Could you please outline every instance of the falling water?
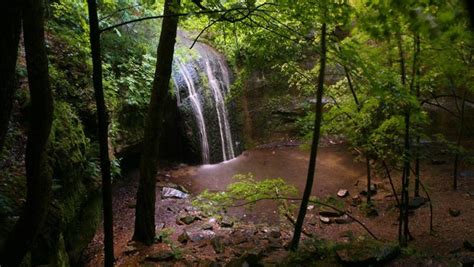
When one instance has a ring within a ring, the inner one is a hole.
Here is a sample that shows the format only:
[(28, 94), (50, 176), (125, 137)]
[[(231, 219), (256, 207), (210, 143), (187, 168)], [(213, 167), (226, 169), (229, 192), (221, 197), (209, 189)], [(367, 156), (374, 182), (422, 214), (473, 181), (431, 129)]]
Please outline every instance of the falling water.
[(202, 162), (205, 164), (209, 163), (209, 147), (208, 142), (207, 131), (205, 122), (202, 109), (203, 110), (200, 98), (196, 91), (194, 82), (192, 77), (188, 70), (184, 64), (178, 60), (176, 60), (178, 65), (179, 72), (182, 76), (185, 82), (188, 91), (188, 95), (197, 123), (199, 130), (201, 142), (201, 148)]
[[(229, 120), (229, 114), (225, 100), (230, 88), (230, 74), (224, 58), (210, 47), (198, 42), (189, 54), (194, 53), (195, 56), (178, 54), (174, 62), (174, 67), (173, 78), (175, 85), (178, 105), (189, 105), (192, 111), (196, 126), (199, 133), (201, 155), (203, 164), (217, 161), (213, 158), (220, 158), (224, 161), (234, 158), (236, 154), (235, 152), (231, 129), (231, 124)], [(216, 124), (220, 142), (218, 146), (209, 133), (211, 126)], [(210, 148), (210, 142), (221, 148), (221, 157), (210, 155), (215, 149)], [(188, 41), (182, 37), (179, 39), (188, 47)]]

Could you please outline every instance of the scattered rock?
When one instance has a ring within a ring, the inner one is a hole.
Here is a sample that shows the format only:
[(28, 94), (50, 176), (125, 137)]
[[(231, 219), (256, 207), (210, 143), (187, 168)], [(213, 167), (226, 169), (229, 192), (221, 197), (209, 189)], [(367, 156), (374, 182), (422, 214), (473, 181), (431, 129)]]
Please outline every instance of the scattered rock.
[(440, 159), (431, 159), (431, 164), (434, 165), (441, 165), (446, 164), (446, 160)]
[(178, 225), (182, 225), (184, 224), (188, 225), (200, 219), (196, 216), (191, 214), (184, 213), (180, 213), (176, 218), (176, 222)]
[(146, 257), (146, 260), (155, 262), (172, 260), (174, 257), (174, 255), (171, 249), (162, 249)]
[(427, 199), (423, 197), (414, 197), (410, 199), (409, 204), (409, 208), (412, 209), (416, 209), (420, 207), (427, 202)]
[(211, 223), (207, 222), (206, 222), (202, 224), (200, 228), (203, 230), (213, 230), (213, 225)]
[(222, 227), (226, 227), (228, 228), (233, 227), (234, 223), (234, 222), (231, 218), (227, 217), (223, 217), (220, 223), (221, 228)]
[(185, 231), (190, 241), (197, 242), (199, 241), (212, 239), (216, 234), (213, 231), (209, 230), (191, 229)]
[(474, 252), (474, 240), (465, 240), (463, 243), (464, 248), (472, 252)]
[(139, 250), (134, 246), (132, 245), (127, 245), (125, 248), (123, 253), (126, 255), (130, 255), (133, 254)]
[(342, 216), (343, 213), (332, 209), (330, 208), (322, 207), (319, 212), (319, 215), (325, 217), (337, 217)]
[(185, 243), (189, 241), (189, 237), (186, 231), (182, 231), (184, 232), (182, 233), (178, 236), (178, 242), (183, 243)]
[(331, 219), (327, 217), (322, 216), (318, 217), (320, 218), (320, 221), (326, 224), (330, 224), (331, 223)]
[(313, 210), (314, 209), (314, 205), (309, 205), (307, 208), (307, 210)]
[(347, 224), (352, 222), (353, 220), (349, 216), (345, 215), (342, 216), (337, 218), (335, 218), (335, 222), (338, 224)]
[(185, 199), (189, 197), (189, 194), (186, 193), (180, 190), (169, 187), (163, 187), (162, 190), (161, 195), (162, 199), (171, 198)]
[(211, 239), (211, 243), (214, 250), (217, 254), (223, 253), (224, 252), (224, 248), (223, 237), (221, 236), (215, 236), (215, 237)]
[(337, 196), (343, 198), (347, 196), (349, 192), (348, 191), (347, 189), (340, 189), (337, 194)]
[(457, 209), (455, 209), (449, 208), (449, 214), (453, 217), (458, 217), (461, 213), (461, 211)]

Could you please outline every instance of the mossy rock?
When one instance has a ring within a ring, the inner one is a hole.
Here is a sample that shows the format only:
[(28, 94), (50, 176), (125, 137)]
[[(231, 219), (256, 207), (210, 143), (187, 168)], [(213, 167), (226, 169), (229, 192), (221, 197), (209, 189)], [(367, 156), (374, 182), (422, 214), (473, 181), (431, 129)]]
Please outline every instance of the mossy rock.
[(337, 250), (336, 253), (338, 258), (344, 265), (349, 266), (365, 266), (373, 264), (377, 265), (388, 261), (398, 256), (400, 252), (400, 248), (397, 244), (391, 243), (387, 243), (379, 241), (373, 240), (357, 240), (344, 246)]

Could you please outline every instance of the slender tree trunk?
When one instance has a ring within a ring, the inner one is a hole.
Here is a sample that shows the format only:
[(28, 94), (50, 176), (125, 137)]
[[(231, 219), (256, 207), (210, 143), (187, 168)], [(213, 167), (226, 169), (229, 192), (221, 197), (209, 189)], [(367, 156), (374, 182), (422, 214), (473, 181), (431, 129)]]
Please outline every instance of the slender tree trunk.
[(0, 118), (0, 152), (2, 151), (5, 140), (10, 118), (14, 93), (17, 86), (16, 67), (21, 21), (21, 9), (19, 1), (9, 1), (0, 12), (0, 31), (3, 35), (0, 39)]
[(155, 223), (156, 179), (159, 141), (162, 128), (165, 110), (164, 106), (165, 100), (169, 95), (169, 85), (172, 68), (172, 63), (176, 38), (178, 22), (178, 17), (172, 17), (179, 5), (179, 0), (165, 0), (164, 15), (159, 43), (157, 50), (157, 59), (156, 67), (148, 113), (145, 126), (143, 149), (141, 157), (140, 168), (140, 178), (137, 196), (135, 222), (135, 226), (133, 240), (145, 243), (149, 245), (153, 243), (155, 236)]
[[(416, 134), (416, 149), (415, 170), (415, 180), (414, 195), (415, 197), (419, 197), (420, 195), (419, 191), (420, 187), (420, 134)], [(420, 97), (420, 87), (419, 82), (420, 72), (420, 68), (417, 63), (415, 66), (416, 60), (417, 60), (420, 53), (420, 39), (419, 34), (415, 35), (415, 44), (414, 67), (416, 69), (414, 77), (416, 77), (415, 87), (416, 91), (416, 96), (418, 100)]]
[(51, 186), (51, 175), (47, 160), (46, 150), (52, 122), (53, 110), (53, 100), (49, 84), (48, 63), (45, 45), (44, 32), (43, 1), (27, 0), (22, 12), (23, 20), (24, 41), (26, 54), (27, 68), (31, 101), (30, 127), (29, 131), (25, 158), (27, 186), (27, 198), (23, 212), (7, 240), (3, 266), (19, 266), (26, 253), (37, 236), (45, 220), (51, 200), (52, 191)]
[(318, 79), (317, 96), (315, 123), (314, 127), (311, 150), (307, 179), (303, 196), (297, 219), (293, 236), (290, 248), (293, 251), (297, 250), (305, 217), (314, 179), (317, 155), (320, 136), (320, 132), (322, 117), (322, 104), (326, 59), (326, 23), (323, 23), (321, 35), (321, 54), (319, 75)]
[(367, 204), (370, 204), (371, 202), (371, 193), (372, 195), (371, 188), (371, 171), (370, 160), (368, 155), (366, 151), (366, 162), (367, 180)]
[[(405, 247), (407, 244), (409, 234), (408, 225), (408, 219), (409, 187), (410, 165), (410, 111), (409, 107), (406, 107), (404, 122), (405, 123), (404, 146), (403, 165), (402, 188), (402, 197), (400, 209), (399, 234), (399, 241), (401, 246)], [(401, 33), (398, 31), (397, 36), (398, 46), (400, 62), (401, 82), (404, 87), (406, 86), (406, 71)]]
[[(467, 91), (466, 89), (463, 95), (461, 107), (460, 122), (459, 131), (457, 140), (456, 144), (456, 148), (459, 149), (461, 148), (461, 142), (463, 137), (465, 118), (465, 107)], [(457, 191), (458, 183), (458, 173), (459, 157), (459, 153), (457, 150), (455, 153), (454, 165), (453, 176), (453, 189)]]
[(102, 180), (102, 190), (103, 210), (104, 222), (103, 220), (104, 234), (104, 266), (114, 266), (113, 233), (113, 217), (112, 202), (110, 161), (108, 147), (108, 120), (107, 109), (105, 103), (103, 89), (102, 73), (101, 52), (100, 35), (98, 21), (96, 0), (88, 0), (89, 21), (90, 31), (90, 38), (93, 68), (93, 82), (97, 109), (99, 142), (100, 154), (100, 161)]

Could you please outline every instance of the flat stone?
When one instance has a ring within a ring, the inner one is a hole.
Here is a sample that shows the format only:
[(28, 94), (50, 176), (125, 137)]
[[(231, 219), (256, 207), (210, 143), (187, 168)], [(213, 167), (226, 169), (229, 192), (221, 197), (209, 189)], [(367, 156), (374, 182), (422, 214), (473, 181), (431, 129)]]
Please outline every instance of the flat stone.
[(162, 190), (161, 195), (162, 199), (171, 198), (185, 199), (189, 197), (189, 194), (186, 193), (180, 190), (168, 187), (163, 187)]
[(458, 217), (461, 213), (461, 211), (457, 209), (448, 208), (450, 209), (448, 210), (450, 215), (453, 217)]
[(146, 260), (156, 262), (161, 261), (165, 261), (172, 260), (174, 257), (174, 255), (171, 249), (164, 249), (150, 255), (146, 257)]
[(337, 211), (329, 208), (323, 207), (322, 207), (319, 212), (319, 215), (325, 217), (337, 217), (342, 216), (343, 213)]
[(196, 221), (197, 219), (198, 221), (198, 217), (197, 217), (193, 215), (183, 215), (185, 216), (181, 216), (180, 215), (179, 220), (182, 222), (187, 225), (188, 225)]
[(409, 208), (412, 209), (416, 209), (420, 207), (427, 202), (427, 199), (423, 197), (414, 197), (410, 199), (409, 204)]
[(327, 217), (322, 216), (318, 217), (320, 218), (320, 221), (326, 224), (330, 224), (331, 223), (331, 219)]
[(213, 230), (213, 225), (211, 223), (207, 222), (206, 222), (202, 224), (200, 228), (203, 230)]
[(212, 239), (216, 234), (213, 231), (209, 230), (186, 230), (186, 232), (190, 240), (194, 242), (198, 242), (199, 241)]
[(352, 222), (353, 220), (349, 216), (345, 215), (342, 216), (337, 218), (335, 218), (335, 222), (338, 224), (347, 224)]
[(337, 196), (343, 198), (347, 196), (349, 192), (348, 191), (347, 189), (341, 189), (337, 192)]

